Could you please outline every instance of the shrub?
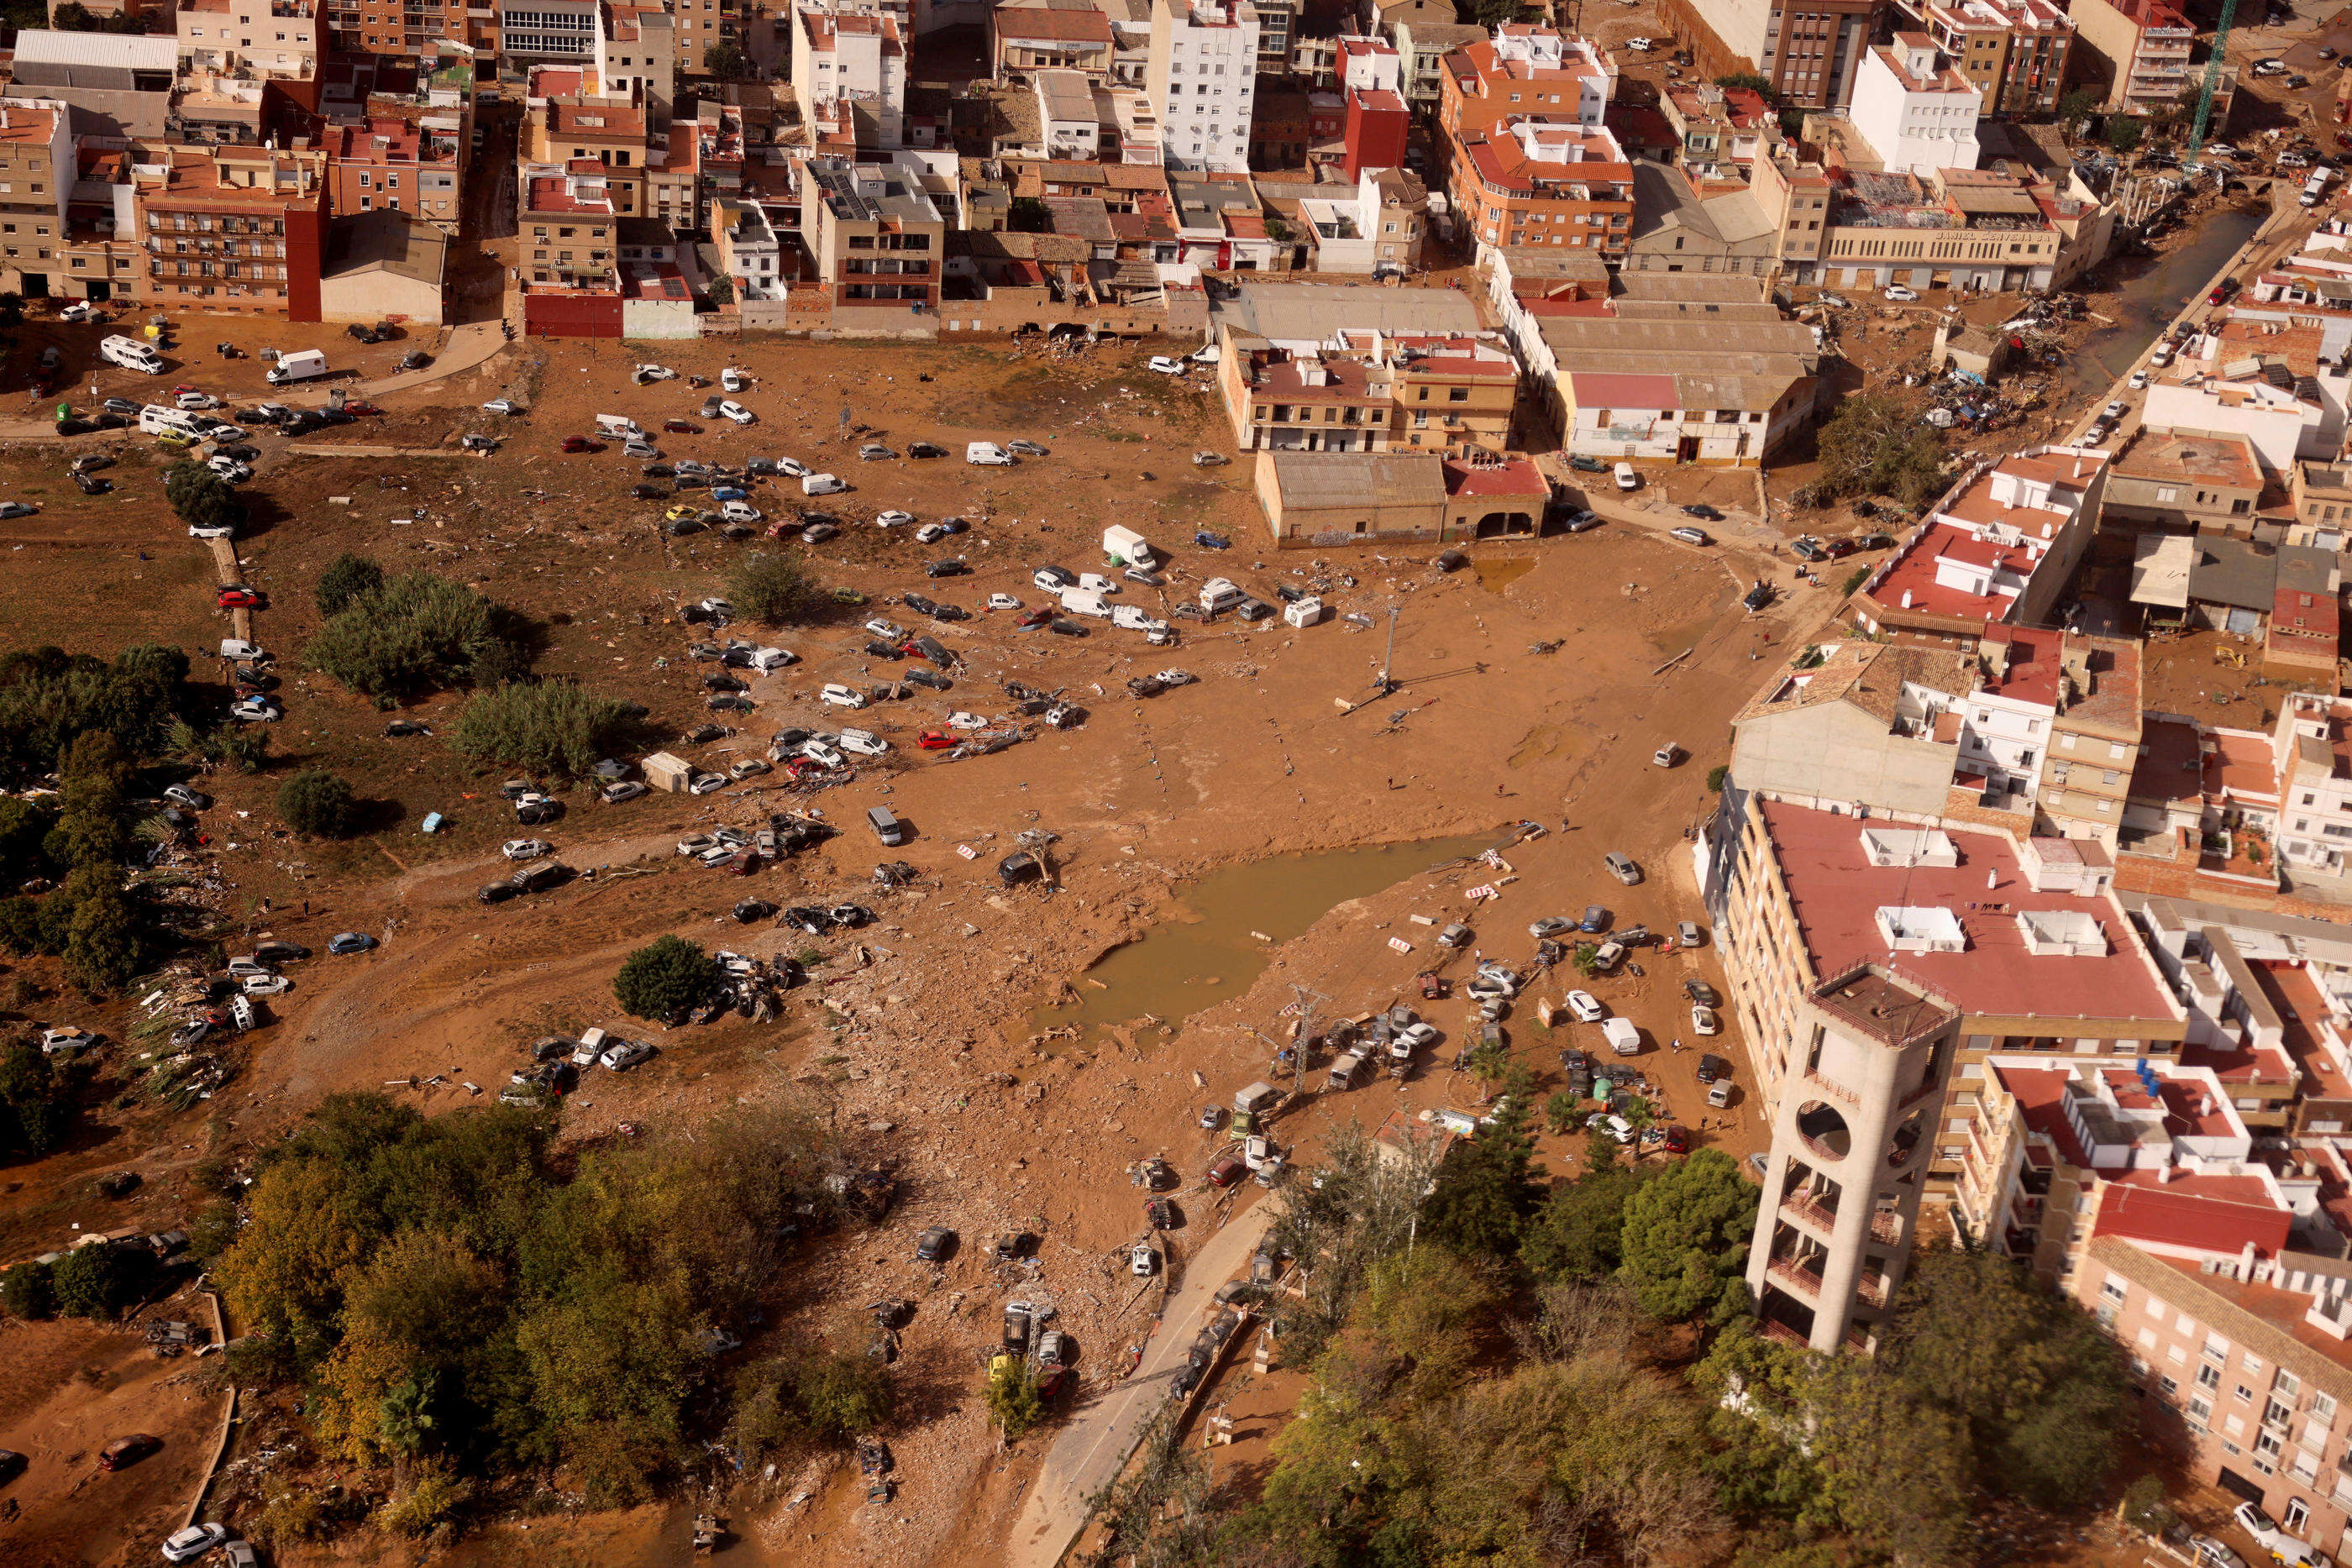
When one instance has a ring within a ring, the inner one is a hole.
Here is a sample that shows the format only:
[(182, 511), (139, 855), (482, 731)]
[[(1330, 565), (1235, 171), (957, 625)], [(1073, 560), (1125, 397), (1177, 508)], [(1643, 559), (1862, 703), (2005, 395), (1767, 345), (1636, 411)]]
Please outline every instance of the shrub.
[(223, 760), (236, 768), (242, 774), (252, 775), (264, 771), (269, 766), (270, 736), (267, 729), (257, 726), (236, 726), (219, 732), (217, 745)]
[(1710, 791), (1719, 793), (1722, 789), (1728, 775), (1728, 768), (1727, 764), (1717, 764), (1710, 768), (1706, 779), (1706, 787)]
[(183, 459), (165, 472), (165, 498), (180, 520), (190, 527), (241, 527), (247, 510), (226, 480), (197, 461)]
[(386, 580), (381, 565), (371, 557), (347, 552), (337, 557), (322, 573), (313, 591), (321, 617), (331, 619), (342, 612), (354, 600), (380, 590)]
[(145, 1255), (104, 1243), (77, 1247), (53, 1266), (52, 1276), (58, 1310), (65, 1314), (91, 1319), (112, 1319), (122, 1305), (133, 1298), (145, 1279), (146, 1266)]
[(73, 1113), (70, 1091), (59, 1079), (48, 1058), (29, 1040), (18, 1040), (0, 1052), (0, 1151), (16, 1149), (36, 1155), (47, 1154), (61, 1143)]
[(1034, 1372), (1023, 1363), (1012, 1362), (1000, 1371), (992, 1371), (986, 1387), (986, 1399), (992, 1419), (999, 1427), (1006, 1443), (1015, 1441), (1038, 1423), (1044, 1414), (1044, 1403), (1038, 1391)]
[(349, 600), (342, 610), (329, 619), (305, 652), (308, 664), (348, 686), (383, 701), (415, 696), (436, 689), (507, 678), (512, 674), (516, 655), (500, 632), (496, 607), (474, 589), (421, 571), (410, 571)]
[(280, 815), (294, 831), (306, 836), (341, 839), (352, 831), (356, 817), (351, 784), (345, 779), (319, 768), (307, 768), (287, 779), (278, 790), (277, 804)]
[(824, 590), (793, 559), (756, 552), (740, 560), (728, 579), (728, 598), (744, 613), (771, 625), (802, 622), (812, 618), (828, 601)]
[(709, 997), (718, 980), (716, 962), (698, 946), (673, 936), (665, 936), (632, 953), (624, 962), (614, 979), (615, 997), (625, 1010), (635, 1017), (674, 1022)]
[(56, 1314), (56, 1301), (51, 1265), (36, 1260), (26, 1260), (0, 1272), (0, 1305), (12, 1316), (23, 1319), (47, 1319)]
[(468, 703), (450, 740), (455, 749), (479, 764), (519, 768), (535, 775), (557, 778), (580, 778), (588, 774), (597, 761), (625, 746), (631, 727), (630, 716), (621, 704), (567, 683), (542, 681), (503, 685), (477, 695)]
[(394, 1533), (415, 1539), (425, 1538), (452, 1524), (457, 1512), (473, 1499), (474, 1484), (439, 1465), (423, 1469), (405, 1496), (386, 1504), (375, 1515), (376, 1522)]
[(845, 1353), (833, 1353), (815, 1357), (796, 1370), (793, 1378), (794, 1401), (808, 1429), (818, 1437), (844, 1441), (886, 1424), (892, 1411), (892, 1392), (884, 1368), (869, 1357)]

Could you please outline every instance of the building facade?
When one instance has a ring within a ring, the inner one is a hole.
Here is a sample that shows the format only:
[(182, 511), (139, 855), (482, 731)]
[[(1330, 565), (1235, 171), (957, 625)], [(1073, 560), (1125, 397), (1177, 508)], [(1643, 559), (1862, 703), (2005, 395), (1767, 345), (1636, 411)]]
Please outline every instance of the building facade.
[(1172, 169), (1241, 173), (1248, 169), (1248, 145), (1257, 74), (1258, 19), (1249, 0), (1213, 5), (1198, 0), (1153, 0), (1145, 89), (1160, 122), (1165, 163)]

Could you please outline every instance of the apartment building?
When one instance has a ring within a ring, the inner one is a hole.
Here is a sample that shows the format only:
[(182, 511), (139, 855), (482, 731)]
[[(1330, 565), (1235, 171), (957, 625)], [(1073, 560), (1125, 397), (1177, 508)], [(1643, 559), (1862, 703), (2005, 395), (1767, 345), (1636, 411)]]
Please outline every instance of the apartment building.
[[(358, 57), (394, 57), (419, 59), (438, 55), (444, 41), (460, 43), (475, 55), (494, 56), (514, 45), (503, 27), (504, 7), (495, 10), (488, 0), (326, 0), (319, 16), (326, 30), (325, 42), (337, 53)], [(574, 0), (529, 0), (532, 7), (553, 11), (581, 11), (593, 19), (595, 5)]]
[(1153, 0), (1145, 88), (1161, 128), (1164, 163), (1172, 169), (1243, 173), (1248, 168), (1248, 142), (1256, 78), (1259, 27), (1255, 7), (1246, 0), (1213, 5), (1190, 0)]
[(461, 115), (444, 112), (397, 115), (373, 105), (362, 120), (330, 120), (320, 140), (329, 157), (331, 211), (343, 215), (386, 209), (410, 213), (456, 238), (463, 218), (462, 190), (470, 151)]
[(831, 294), (835, 325), (856, 331), (855, 319), (868, 315), (880, 329), (899, 330), (936, 313), (952, 200), (952, 190), (934, 193), (919, 166), (829, 157), (811, 159), (805, 166), (801, 206), (803, 233), (819, 277)]
[(2252, 443), (2240, 435), (2199, 434), (2142, 426), (2116, 453), (2105, 506), (2105, 517), (2116, 521), (2155, 525), (2167, 529), (2252, 537), (2266, 481)]
[(2138, 641), (2067, 632), (2061, 638), (2058, 652), (2061, 672), (2045, 762), (2039, 774), (2037, 831), (2047, 829), (2064, 838), (2095, 840), (2111, 853), (2119, 848), (2143, 733), (2143, 650)]
[(68, 203), (76, 174), (76, 149), (68, 127), (70, 112), (65, 104), (0, 97), (0, 287), (22, 295), (47, 294), (63, 280), (62, 251), (67, 242)]
[(308, 80), (317, 75), (321, 0), (180, 0), (176, 19), (179, 59), (184, 71)]
[[(1679, 141), (1675, 162), (1690, 180), (1711, 183), (1748, 182), (1747, 167), (1781, 141), (1777, 116), (1761, 96), (1745, 89), (1726, 89), (1708, 83), (1666, 85), (1657, 109)], [(1754, 203), (1752, 193), (1744, 198)]]
[(2305, 691), (2284, 700), (2272, 738), (2281, 806), (2275, 834), (2282, 873), (2293, 881), (2342, 897), (2352, 896), (2352, 701)]
[(605, 6), (593, 41), (595, 86), (602, 96), (642, 104), (650, 131), (658, 135), (668, 129), (676, 99), (676, 82), (679, 64), (675, 41), (675, 16), (658, 6), (614, 5)]
[(2339, 463), (2298, 461), (2290, 472), (2290, 494), (2295, 520), (2287, 531), (2286, 543), (2340, 552), (2347, 548), (2347, 535), (2352, 535), (2352, 467)]
[(1048, 69), (1078, 71), (1096, 83), (1110, 80), (1114, 47), (1110, 18), (1100, 9), (1084, 0), (1013, 0), (990, 11), (989, 23), (991, 57), (997, 80), (1024, 81), (1032, 72)]
[(1964, 651), (1972, 650), (1990, 624), (2032, 625), (2048, 622), (2096, 526), (2108, 476), (2106, 455), (2092, 448), (2042, 447), (1976, 465), (1933, 507), (1925, 521), (1874, 569), (1848, 605), (1848, 613), (1864, 632), (1919, 638)]
[(1779, 0), (1668, 0), (1662, 12), (1671, 32), (1692, 50), (1704, 78), (1736, 73), (1761, 74), (1770, 84), (1775, 101), (1785, 107), (1843, 110), (1850, 104), (1858, 66), (1887, 10), (1884, 0), (1803, 0), (1794, 8)]
[(1600, 127), (1613, 90), (1614, 78), (1593, 42), (1539, 25), (1513, 24), (1497, 27), (1491, 38), (1467, 44), (1444, 57), (1440, 73), (1437, 125), (1450, 153), (1468, 136), (1491, 131), (1507, 120), (1549, 121)]
[[(2075, 28), (2074, 60), (2084, 79), (2104, 90), (2103, 110), (2142, 115), (2178, 108), (2183, 94), (2200, 86), (2205, 74), (2197, 55), (2195, 25), (2183, 12), (2163, 0), (2076, 0), (2069, 8)], [(2227, 126), (2237, 68), (2225, 63), (2217, 80), (2211, 124), (2217, 129)]]
[(1501, 453), (1508, 444), (1518, 380), (1518, 362), (1498, 335), (1341, 330), (1325, 352), (1295, 352), (1227, 327), (1223, 335), (1218, 375), (1237, 443), (1244, 451), (1432, 452), (1459, 457), (1477, 449)]
[(1490, 130), (1467, 133), (1454, 144), (1450, 186), (1454, 215), (1485, 252), (1494, 247), (1539, 246), (1591, 251), (1608, 260), (1621, 260), (1626, 252), (1633, 210), (1633, 166), (1614, 135), (1605, 127), (1525, 119), (1502, 120)]
[(1416, 110), (1433, 111), (1441, 101), (1445, 74), (1444, 61), (1451, 54), (1487, 39), (1486, 29), (1447, 20), (1408, 19), (1395, 23), (1392, 39), (1404, 63), (1404, 95)]
[(794, 12), (798, 33), (793, 56), (793, 89), (804, 122), (819, 143), (890, 151), (905, 145), (906, 45), (896, 19), (870, 5), (800, 2)]
[(2053, 113), (2063, 85), (2076, 24), (2064, 9), (2049, 0), (1931, 0), (1916, 8), (1919, 26), (1950, 59), (1952, 67), (1979, 89), (1985, 115), (2020, 116)]
[(728, 279), (739, 300), (761, 301), (782, 298), (791, 275), (785, 265), (787, 242), (779, 232), (761, 204), (740, 198), (723, 198), (710, 204), (710, 229), (719, 257), (721, 276)]
[(621, 214), (603, 172), (544, 165), (525, 167), (519, 172), (522, 197), (518, 223), (530, 246), (527, 266), (531, 282), (565, 288), (603, 290), (615, 281), (614, 253)]
[(327, 212), (328, 155), (320, 149), (215, 148), (156, 148), (160, 160), (132, 168), (137, 227), (148, 256), (137, 293), (142, 305), (318, 321)]
[(1917, 32), (1898, 32), (1892, 44), (1868, 49), (1858, 69), (1849, 119), (1877, 155), (1885, 172), (1925, 175), (1947, 169), (1974, 170), (1979, 158), (1976, 130), (1982, 98), (1979, 88), (1957, 70), (1930, 37)]

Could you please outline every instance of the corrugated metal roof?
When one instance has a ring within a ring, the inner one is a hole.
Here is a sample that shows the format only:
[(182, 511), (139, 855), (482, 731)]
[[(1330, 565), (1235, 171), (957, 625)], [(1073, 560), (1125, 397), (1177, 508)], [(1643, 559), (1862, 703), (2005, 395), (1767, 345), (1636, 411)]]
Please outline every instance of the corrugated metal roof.
[(1347, 508), (1402, 505), (1442, 506), (1446, 495), (1440, 458), (1433, 455), (1393, 455), (1273, 452), (1276, 485), (1284, 508)]
[(177, 39), (173, 36), (116, 35), (47, 29), (26, 29), (16, 34), (15, 59), (17, 66), (38, 63), (112, 68), (125, 69), (173, 71), (175, 68)]

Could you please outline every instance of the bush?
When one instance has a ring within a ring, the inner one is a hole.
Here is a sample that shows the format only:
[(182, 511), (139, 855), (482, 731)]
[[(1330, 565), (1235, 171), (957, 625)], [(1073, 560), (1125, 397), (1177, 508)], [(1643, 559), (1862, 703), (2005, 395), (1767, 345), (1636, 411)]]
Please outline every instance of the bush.
[(1023, 1362), (1010, 1361), (1002, 1370), (992, 1370), (986, 1387), (986, 1399), (992, 1421), (999, 1427), (1006, 1443), (1013, 1442), (1035, 1426), (1044, 1415), (1044, 1402), (1038, 1391), (1034, 1371)]
[(131, 757), (158, 752), (189, 699), (187, 657), (178, 649), (144, 643), (123, 650), (110, 664), (89, 655), (70, 655), (54, 646), (18, 650), (0, 657), (0, 768), (34, 775), (58, 769), (76, 740), (90, 731), (106, 731)]
[(797, 1369), (793, 1376), (794, 1402), (807, 1428), (819, 1437), (845, 1441), (887, 1424), (893, 1408), (892, 1391), (884, 1367), (868, 1356), (834, 1352), (815, 1358)]
[(269, 764), (270, 735), (267, 729), (258, 726), (236, 726), (218, 733), (218, 747), (222, 760), (236, 768), (241, 774), (253, 775), (266, 770)]
[(421, 571), (410, 571), (352, 598), (328, 621), (305, 652), (306, 663), (352, 689), (387, 702), (455, 685), (488, 684), (512, 676), (519, 655), (500, 629), (500, 615), (490, 601), (471, 588)]
[(1728, 775), (1728, 768), (1727, 764), (1717, 764), (1710, 768), (1706, 779), (1706, 787), (1712, 792), (1721, 793)]
[(377, 1511), (374, 1521), (391, 1532), (415, 1539), (425, 1538), (453, 1523), (456, 1515), (473, 1499), (474, 1484), (442, 1467), (430, 1467), (415, 1477), (409, 1493)]
[(308, 837), (343, 838), (352, 831), (356, 818), (351, 784), (345, 779), (319, 768), (306, 768), (285, 781), (278, 790), (277, 804), (280, 815), (294, 831)]
[(52, 1151), (62, 1142), (74, 1113), (68, 1087), (60, 1082), (48, 1058), (30, 1040), (18, 1040), (0, 1053), (0, 1151), (17, 1150), (38, 1156)]
[(152, 1262), (143, 1254), (101, 1242), (76, 1248), (53, 1266), (52, 1276), (58, 1310), (66, 1315), (109, 1321), (139, 1292)]
[(624, 705), (567, 683), (541, 681), (503, 685), (474, 695), (461, 716), (450, 742), (456, 750), (481, 765), (517, 768), (538, 776), (572, 779), (587, 776), (598, 761), (627, 747), (633, 722)]
[(709, 998), (719, 979), (716, 962), (698, 946), (673, 936), (665, 936), (632, 953), (623, 964), (614, 979), (614, 993), (622, 1007), (633, 1016), (662, 1021), (675, 1021)]
[(740, 560), (728, 578), (728, 598), (740, 612), (768, 624), (781, 624), (803, 622), (814, 616), (828, 601), (824, 590), (793, 559), (756, 552)]
[(47, 1319), (54, 1316), (57, 1305), (51, 1264), (27, 1260), (0, 1272), (0, 1305), (12, 1316), (22, 1319)]
[(322, 618), (331, 619), (342, 612), (354, 600), (378, 591), (386, 580), (381, 565), (371, 557), (347, 552), (337, 557), (322, 573), (313, 592)]
[(229, 483), (199, 462), (183, 458), (165, 472), (165, 499), (182, 522), (191, 527), (242, 527), (247, 511)]

